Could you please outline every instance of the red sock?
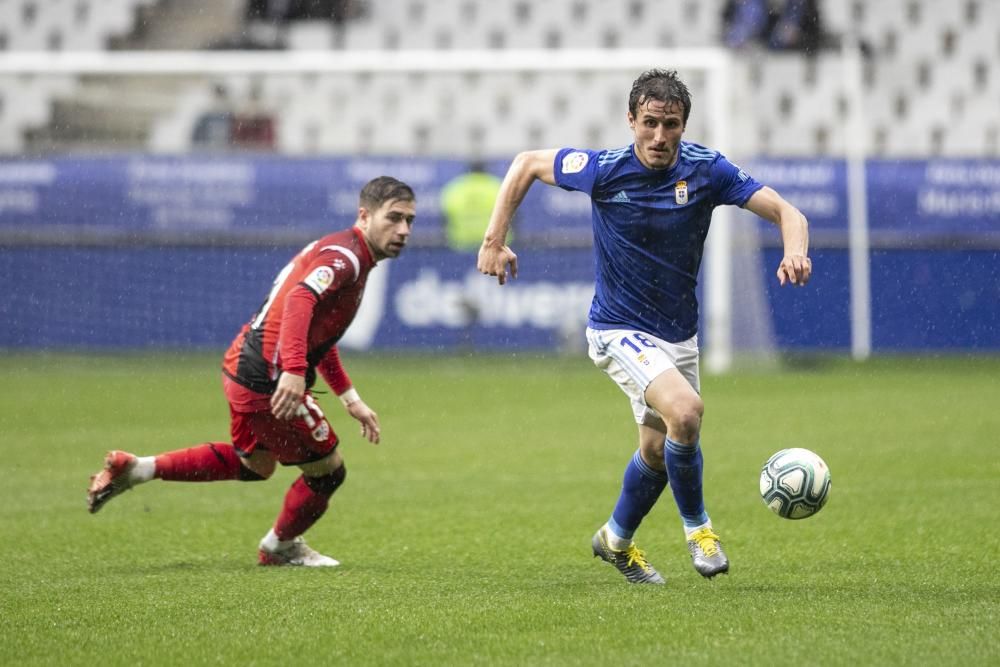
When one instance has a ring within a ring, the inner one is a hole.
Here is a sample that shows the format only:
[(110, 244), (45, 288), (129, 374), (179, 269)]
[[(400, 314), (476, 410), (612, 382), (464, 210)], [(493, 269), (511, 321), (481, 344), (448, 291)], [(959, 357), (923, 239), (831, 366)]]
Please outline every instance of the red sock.
[(237, 479), (242, 464), (233, 446), (227, 443), (208, 443), (191, 448), (165, 453), (155, 457), (155, 477), (169, 481), (193, 481), (198, 482)]
[(300, 476), (292, 485), (286, 495), (283, 507), (274, 526), (274, 531), (280, 541), (290, 540), (302, 534), (318, 520), (326, 510), (329, 503), (330, 494), (314, 491), (306, 482), (304, 476)]

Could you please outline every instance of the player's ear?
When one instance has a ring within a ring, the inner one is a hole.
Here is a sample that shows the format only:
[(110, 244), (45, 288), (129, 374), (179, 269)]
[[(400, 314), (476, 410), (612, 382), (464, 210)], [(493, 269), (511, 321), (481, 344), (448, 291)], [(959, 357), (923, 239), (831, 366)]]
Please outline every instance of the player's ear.
[(367, 228), (370, 218), (370, 214), (367, 208), (363, 207), (359, 207), (358, 212), (356, 223), (360, 228), (365, 229)]
[(626, 116), (629, 127), (634, 130), (635, 124), (635, 119), (631, 111), (628, 111)]

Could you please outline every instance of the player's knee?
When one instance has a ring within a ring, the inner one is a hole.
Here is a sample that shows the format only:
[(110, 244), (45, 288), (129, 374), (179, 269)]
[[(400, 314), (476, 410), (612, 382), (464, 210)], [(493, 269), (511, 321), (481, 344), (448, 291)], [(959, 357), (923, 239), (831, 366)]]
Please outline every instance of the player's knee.
[(700, 397), (695, 396), (682, 400), (674, 406), (669, 419), (671, 430), (676, 431), (677, 435), (685, 439), (696, 437), (699, 431), (704, 411), (704, 404)]
[(688, 434), (695, 434), (700, 431), (701, 419), (702, 413), (692, 409), (682, 410), (676, 417), (674, 427)]
[(314, 492), (328, 496), (332, 495), (344, 482), (346, 478), (346, 466), (342, 465), (330, 473), (320, 476), (310, 476), (304, 475), (304, 480), (306, 484)]

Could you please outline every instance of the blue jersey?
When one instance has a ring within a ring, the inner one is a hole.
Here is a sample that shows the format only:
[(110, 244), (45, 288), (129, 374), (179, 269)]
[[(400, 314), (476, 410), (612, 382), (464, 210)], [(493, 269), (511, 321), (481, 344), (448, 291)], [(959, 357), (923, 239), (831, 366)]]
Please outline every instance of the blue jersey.
[(763, 186), (719, 153), (696, 144), (681, 141), (677, 163), (667, 170), (650, 170), (635, 157), (633, 145), (613, 150), (592, 151), (563, 148), (555, 157), (555, 181), (562, 189), (585, 192), (591, 196), (596, 275), (595, 294), (589, 314), (589, 327), (597, 329), (633, 328), (672, 342), (684, 341), (697, 333), (698, 311), (695, 288), (713, 208), (723, 204), (742, 205)]

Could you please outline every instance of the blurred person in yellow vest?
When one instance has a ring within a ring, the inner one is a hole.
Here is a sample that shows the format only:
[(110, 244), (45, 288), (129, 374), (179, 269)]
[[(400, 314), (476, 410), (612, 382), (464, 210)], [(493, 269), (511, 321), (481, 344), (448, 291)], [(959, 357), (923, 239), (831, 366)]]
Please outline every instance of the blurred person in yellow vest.
[[(484, 163), (480, 161), (470, 163), (468, 171), (450, 180), (442, 189), (440, 202), (445, 221), (445, 235), (450, 249), (461, 251), (478, 251), (490, 219), (491, 212), (501, 185), (501, 178), (488, 172)], [(508, 235), (508, 243), (512, 237)]]

